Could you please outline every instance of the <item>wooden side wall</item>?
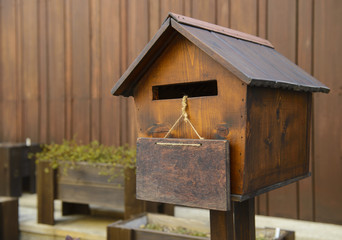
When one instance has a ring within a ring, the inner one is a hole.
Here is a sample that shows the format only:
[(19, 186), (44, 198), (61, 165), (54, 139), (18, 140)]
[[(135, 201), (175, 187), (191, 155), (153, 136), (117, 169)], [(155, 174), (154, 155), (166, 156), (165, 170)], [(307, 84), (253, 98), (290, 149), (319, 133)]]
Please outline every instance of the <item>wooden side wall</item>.
[(0, 141), (4, 142), (8, 141), (21, 142), (28, 136), (35, 142), (59, 142), (64, 138), (75, 137), (85, 142), (95, 139), (107, 144), (135, 143), (136, 135), (135, 114), (131, 99), (112, 97), (109, 92), (115, 82), (157, 30), (166, 16), (167, 12), (171, 11), (229, 27), (269, 39), (281, 53), (326, 84), (331, 88), (331, 94), (316, 94), (314, 98), (313, 123), (312, 160), (311, 169), (313, 177), (261, 196), (256, 201), (257, 213), (262, 214), (337, 223), (342, 224), (342, 192), (339, 185), (342, 180), (341, 122), (342, 70), (340, 58), (342, 54), (342, 1), (336, 0), (138, 0), (0, 0)]

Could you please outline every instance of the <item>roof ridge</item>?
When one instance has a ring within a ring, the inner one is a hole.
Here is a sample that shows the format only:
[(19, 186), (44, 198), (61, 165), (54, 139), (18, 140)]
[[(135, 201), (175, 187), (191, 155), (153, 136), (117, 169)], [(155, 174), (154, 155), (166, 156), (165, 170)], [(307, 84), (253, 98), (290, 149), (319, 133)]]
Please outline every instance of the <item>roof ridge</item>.
[(173, 18), (176, 22), (185, 24), (215, 32), (229, 36), (248, 41), (256, 43), (273, 48), (275, 47), (267, 40), (250, 34), (245, 33), (232, 29), (224, 27), (214, 24), (203, 21), (185, 16), (169, 12), (168, 16), (167, 17), (164, 22), (169, 18)]

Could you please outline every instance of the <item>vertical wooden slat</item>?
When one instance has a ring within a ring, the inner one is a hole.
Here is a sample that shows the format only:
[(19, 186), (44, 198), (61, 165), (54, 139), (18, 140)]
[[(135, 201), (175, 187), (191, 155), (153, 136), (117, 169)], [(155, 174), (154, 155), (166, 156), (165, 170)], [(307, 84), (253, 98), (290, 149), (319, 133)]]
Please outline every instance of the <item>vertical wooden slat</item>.
[(192, 16), (192, 2), (194, 1), (190, 0), (184, 0), (184, 15), (190, 17)]
[(23, 10), (21, 0), (15, 0), (16, 4), (15, 9), (15, 14), (16, 22), (15, 20), (16, 38), (16, 66), (15, 64), (16, 72), (16, 113), (16, 119), (12, 123), (13, 126), (15, 121), (16, 133), (16, 141), (22, 141), (23, 137), (23, 57), (23, 45), (22, 30), (23, 20), (22, 15)]
[(38, 3), (38, 58), (39, 80), (39, 138), (39, 142), (44, 143), (42, 142), (47, 142), (48, 136), (48, 88), (47, 73), (48, 75), (47, 66), (48, 66), (47, 61), (47, 34), (46, 30), (47, 26), (47, 5), (45, 0), (39, 0)]
[[(124, 73), (128, 66), (128, 61), (127, 36), (127, 1), (125, 0), (120, 0), (120, 55), (120, 76)], [(120, 128), (121, 132), (120, 133), (120, 144), (126, 144), (129, 142), (128, 131), (129, 123), (128, 108), (128, 102), (127, 98), (123, 97), (120, 97), (120, 122), (121, 120)], [(115, 81), (118, 79), (114, 80)]]
[(147, 43), (149, 39), (149, 33), (148, 35), (149, 29), (148, 18), (147, 13), (148, 15), (148, 7), (147, 0), (130, 0), (127, 5), (128, 9), (128, 48), (128, 60), (130, 64), (138, 55)]
[(162, 20), (163, 22), (166, 18), (169, 12), (173, 12), (174, 13), (183, 15), (184, 13), (184, 4), (182, 0), (163, 0), (161, 1), (160, 2), (160, 18), (159, 27), (161, 26)]
[[(151, 39), (160, 27), (161, 25), (161, 23), (166, 16), (165, 17), (162, 13), (161, 15), (161, 2), (158, 0), (149, 0), (149, 39)], [(162, 2), (164, 2), (163, 0)]]
[[(49, 166), (49, 162), (40, 162), (37, 166), (37, 222), (52, 225), (54, 225), (54, 203), (55, 191), (56, 191), (54, 183), (54, 172)], [(47, 173), (45, 169), (50, 169)]]
[(257, 17), (257, 1), (253, 0), (247, 0), (243, 1), (237, 0), (230, 0), (231, 14), (230, 20), (231, 19), (230, 27), (237, 30), (251, 34), (256, 35), (257, 31), (257, 22), (258, 24)]
[(65, 136), (65, 61), (64, 46), (65, 48), (64, 39), (64, 1), (47, 1), (47, 23), (48, 65), (48, 120), (49, 140), (51, 141), (60, 142)]
[(216, 17), (217, 21), (216, 24), (226, 27), (230, 27), (230, 8), (229, 6), (230, 0), (217, 0), (216, 13), (217, 16)]
[(82, 0), (73, 0), (71, 7), (72, 16), (71, 17), (72, 26), (71, 30), (73, 34), (72, 37), (72, 92), (73, 99), (72, 112), (72, 125), (73, 135), (80, 139), (85, 143), (89, 142), (90, 138), (90, 52), (89, 11), (89, 0), (86, 1)]
[[(311, 75), (312, 69), (312, 27), (312, 1), (302, 0), (298, 0), (298, 25), (297, 48), (297, 64), (303, 69)], [(313, 177), (305, 179), (299, 182), (298, 196), (299, 204), (299, 219), (308, 220), (314, 220), (313, 207)], [(315, 174), (312, 170), (312, 157), (310, 160), (310, 170), (314, 176)]]
[[(296, 1), (294, 0), (284, 1), (268, 0), (267, 30), (268, 38), (275, 47), (275, 49), (292, 61), (295, 62), (296, 58)], [(297, 183), (295, 183), (270, 192), (268, 201), (269, 215), (278, 216), (294, 218), (298, 218), (297, 193)]]
[(281, 1), (273, 0), (268, 0), (268, 4), (267, 9), (268, 9), (267, 16), (267, 34), (268, 40), (270, 40), (275, 47), (275, 49), (292, 61), (294, 62), (296, 58), (296, 0)]
[(110, 0), (103, 0), (101, 3), (101, 67), (102, 86), (101, 93), (102, 99), (101, 104), (101, 140), (104, 144), (111, 145), (120, 145), (120, 99), (114, 97), (109, 93), (114, 84), (120, 77), (120, 23), (120, 4), (119, 0), (112, 1)]
[[(2, 57), (3, 57), (1, 53), (0, 55), (0, 114), (2, 117), (3, 113), (3, 111), (2, 110), (4, 105), (3, 104), (4, 101), (3, 96), (3, 88), (2, 67), (3, 67), (2, 64), (3, 62)], [(2, 37), (3, 33), (2, 32), (2, 12), (0, 8), (0, 49), (2, 49)], [(2, 118), (0, 118), (0, 141), (3, 142), (3, 130), (2, 132), (3, 126), (3, 122)], [(2, 5), (2, 0), (0, 0), (0, 4)]]
[[(130, 0), (127, 5), (128, 9), (128, 45), (128, 62), (131, 63), (138, 55), (143, 48), (147, 43), (149, 39), (149, 34), (148, 11), (148, 7), (147, 0)], [(137, 126), (136, 121), (135, 108), (133, 98), (130, 97), (128, 100), (128, 119), (129, 123), (128, 132), (128, 140), (130, 145), (135, 145), (137, 136)]]
[(0, 23), (1, 35), (1, 49), (0, 53), (1, 65), (1, 72), (2, 92), (1, 92), (3, 104), (1, 117), (2, 119), (2, 123), (1, 127), (2, 137), (5, 141), (16, 141), (17, 135), (16, 121), (17, 117), (16, 106), (17, 77), (17, 69), (16, 40), (16, 1), (10, 0), (2, 0), (1, 4), (0, 13), (1, 19)]
[(269, 0), (258, 0), (258, 6), (257, 4), (258, 12), (258, 21), (257, 19), (258, 25), (258, 29), (257, 34), (258, 36), (263, 38), (267, 38), (267, 1)]
[(90, 0), (90, 46), (91, 60), (90, 64), (91, 84), (91, 124), (90, 122), (91, 130), (91, 140), (101, 140), (101, 124), (100, 126), (101, 100), (100, 102), (101, 97), (100, 93), (101, 87), (101, 43), (100, 45), (101, 37), (100, 6), (101, 2), (96, 0)]
[(268, 193), (266, 193), (261, 195), (256, 198), (257, 199), (256, 208), (256, 214), (263, 215), (269, 215), (268, 200)]
[(192, 1), (192, 17), (205, 21), (215, 24), (216, 20), (216, 1), (214, 0), (194, 0), (196, 1)]
[(64, 18), (65, 18), (64, 22), (65, 24), (64, 28), (65, 50), (65, 138), (69, 139), (73, 138), (73, 125), (72, 127), (73, 119), (73, 94), (72, 89), (73, 91), (72, 66), (73, 66), (72, 61), (72, 23), (72, 1), (64, 0), (65, 7), (64, 14)]
[(39, 137), (38, 135), (39, 121), (39, 101), (38, 103), (39, 95), (38, 68), (38, 22), (37, 20), (38, 0), (30, 0), (28, 1), (21, 1), (20, 5), (22, 17), (22, 39), (31, 39), (28, 41), (22, 41), (22, 83), (23, 105), (23, 138), (30, 137), (32, 141), (37, 142)]
[(314, 111), (314, 140), (315, 196), (315, 205), (316, 221), (333, 222), (338, 224), (342, 224), (342, 193), (341, 189), (342, 175), (341, 176), (342, 163), (341, 159), (342, 153), (342, 137), (341, 139), (342, 127), (341, 121), (342, 115), (341, 99), (342, 93), (341, 81), (342, 77), (342, 67), (341, 62), (342, 50), (341, 46), (342, 38), (341, 21), (342, 23), (342, 1), (336, 0), (316, 1), (314, 3), (314, 51), (313, 72), (315, 77), (330, 87), (331, 91), (328, 95), (320, 94), (316, 94), (314, 101), (315, 106)]

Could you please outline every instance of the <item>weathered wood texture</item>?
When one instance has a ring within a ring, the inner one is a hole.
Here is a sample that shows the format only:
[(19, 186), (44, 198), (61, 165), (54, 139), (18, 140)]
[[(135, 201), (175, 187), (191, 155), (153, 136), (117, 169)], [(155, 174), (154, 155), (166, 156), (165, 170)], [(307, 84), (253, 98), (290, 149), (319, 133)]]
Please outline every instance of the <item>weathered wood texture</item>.
[[(225, 139), (230, 141), (230, 148), (232, 153), (230, 158), (231, 172), (231, 193), (244, 199), (255, 196), (272, 188), (284, 186), (289, 180), (309, 175), (309, 151), (310, 141), (309, 134), (311, 115), (311, 93), (301, 91), (285, 90), (272, 88), (249, 86), (232, 74), (230, 70), (223, 67), (200, 48), (180, 34), (171, 36), (172, 40), (158, 58), (148, 65), (145, 60), (154, 56), (148, 55), (142, 59), (138, 58), (115, 87), (113, 93), (126, 94), (127, 88), (133, 94), (137, 109), (139, 131), (137, 136), (144, 137), (164, 136), (168, 129), (173, 129), (167, 137), (176, 138), (196, 138), (195, 131), (181, 119), (178, 125), (172, 126), (179, 118), (182, 95), (188, 95), (188, 101), (187, 111), (192, 123), (201, 135), (206, 139)], [(160, 178), (182, 179), (173, 176), (172, 170), (176, 160), (168, 157), (174, 155), (186, 162), (189, 156), (187, 151), (181, 156), (183, 149), (161, 148), (155, 144), (158, 140), (141, 139), (138, 143), (138, 181), (142, 180), (140, 187), (142, 199), (154, 201), (168, 201), (164, 198), (183, 191), (170, 189), (168, 184), (156, 187), (159, 183), (164, 181)], [(206, 42), (212, 36), (208, 31), (192, 27), (200, 41), (205, 41), (207, 47), (215, 46), (216, 40)], [(145, 72), (135, 87), (123, 87), (128, 80), (132, 80), (131, 76), (136, 74), (135, 66), (140, 69), (145, 68)], [(150, 192), (160, 193), (159, 187), (165, 190), (164, 196), (159, 199)], [(264, 61), (260, 61), (257, 66), (261, 69), (269, 64)], [(181, 204), (181, 202), (171, 202), (182, 199), (178, 195), (175, 199), (169, 198), (170, 203)], [(203, 203), (202, 207), (219, 210), (226, 210), (219, 207), (209, 207)], [(262, 54), (269, 53), (269, 47), (261, 47)], [(187, 198), (182, 204), (193, 206)], [(164, 31), (161, 37), (167, 36), (171, 33)], [(151, 188), (145, 186), (147, 182), (152, 183)], [(152, 168), (157, 165), (158, 171)], [(190, 155), (193, 160), (196, 155)], [(212, 161), (219, 159), (215, 156)], [(278, 68), (284, 67), (280, 63)], [(283, 62), (287, 68), (287, 62)]]
[(108, 176), (98, 175), (99, 168), (93, 167), (85, 164), (80, 166), (79, 166), (74, 170), (68, 170), (68, 174), (66, 175), (60, 170), (58, 170), (56, 184), (57, 187), (56, 192), (56, 198), (68, 202), (72, 202), (88, 204), (88, 203), (97, 204), (118, 209), (123, 209), (124, 205), (124, 177), (121, 176), (116, 178), (112, 181), (108, 183)]
[[(164, 215), (148, 214), (139, 215), (131, 219), (123, 221), (118, 221), (107, 226), (107, 240), (147, 240), (179, 240), (183, 239), (190, 240), (250, 240), (255, 239), (256, 232), (262, 234), (270, 230), (275, 231), (275, 229), (267, 229), (259, 228), (255, 230), (254, 213), (252, 208), (254, 207), (254, 201), (250, 200), (245, 203), (249, 212), (247, 210), (244, 215), (246, 217), (242, 219), (236, 219), (237, 223), (243, 222), (240, 228), (237, 225), (235, 229), (230, 229), (229, 234), (218, 235), (218, 229), (221, 233), (227, 230), (227, 228), (224, 224), (228, 222), (223, 219), (228, 217), (221, 211), (211, 211), (210, 218), (215, 218), (215, 226), (209, 226), (199, 221), (165, 216)], [(164, 225), (175, 229), (180, 226), (192, 230), (204, 233), (211, 232), (211, 238), (207, 237), (196, 237), (183, 234), (173, 233), (169, 233), (160, 231), (145, 229), (141, 229), (140, 226), (148, 223), (152, 224), (156, 223), (160, 225)], [(282, 230), (279, 239), (286, 240), (294, 240), (294, 232)], [(235, 206), (236, 212), (242, 207), (240, 202), (240, 206)], [(230, 213), (229, 219), (233, 219), (233, 214)], [(251, 233), (249, 228), (254, 228), (254, 231)], [(273, 232), (273, 235), (268, 234), (269, 237), (275, 236)], [(247, 217), (249, 216), (254, 216), (251, 218)]]
[[(219, 65), (211, 58), (193, 44), (180, 35), (173, 40), (173, 44), (168, 46), (164, 53), (158, 58), (154, 64), (154, 68), (150, 69), (143, 78), (150, 76), (148, 79), (143, 79), (137, 88), (135, 98), (138, 120), (138, 137), (150, 137), (163, 138), (168, 131), (179, 117), (181, 113), (181, 105), (182, 99), (173, 99), (165, 101), (161, 100), (151, 102), (152, 96), (152, 86), (159, 85), (161, 77), (164, 85), (188, 82), (204, 82), (215, 79), (217, 82), (217, 87), (220, 91), (218, 96), (189, 98), (187, 111), (190, 120), (201, 136), (207, 139), (225, 139), (229, 138), (230, 143), (230, 159), (236, 160), (230, 164), (231, 172), (231, 182), (235, 184), (231, 186), (231, 192), (238, 194), (242, 194), (243, 190), (243, 168), (245, 148), (245, 134), (246, 114), (245, 97), (247, 93), (246, 86), (235, 76)], [(183, 138), (194, 139), (198, 138), (188, 123), (181, 121), (173, 130), (169, 137), (172, 138)], [(230, 80), (230, 84), (223, 84)], [(177, 54), (182, 51), (184, 54)], [(211, 106), (218, 106), (214, 108)]]
[(19, 219), (18, 212), (18, 200), (17, 198), (9, 197), (0, 197), (0, 240), (5, 240), (9, 239), (18, 240), (19, 238), (19, 224), (18, 217)]
[(255, 240), (256, 236), (254, 235), (256, 234), (255, 227), (255, 207), (254, 198), (241, 202), (235, 202), (233, 203), (234, 221), (235, 239)]
[(138, 215), (131, 219), (124, 221), (118, 221), (114, 223), (107, 226), (107, 240), (114, 240), (118, 239), (123, 240), (146, 240), (144, 239), (155, 240), (208, 240), (208, 237), (196, 237), (179, 233), (171, 233), (165, 232), (146, 229), (143, 229), (139, 226), (149, 224), (155, 224), (164, 225), (175, 229), (178, 227), (183, 227), (193, 231), (204, 232), (208, 232), (210, 231), (209, 227), (201, 222), (194, 220), (184, 219), (178, 218), (162, 215), (153, 214), (147, 213), (149, 214)]
[[(235, 235), (234, 234), (234, 216), (233, 212), (234, 208), (230, 211), (220, 211), (210, 210), (210, 219), (211, 239), (213, 240), (217, 240), (222, 239), (226, 240), (230, 239), (234, 239)], [(233, 201), (232, 204), (234, 204)]]
[[(37, 165), (37, 222), (52, 225), (54, 225), (54, 201), (56, 194), (56, 176), (55, 172), (50, 169), (48, 162), (42, 162)], [(44, 171), (49, 168), (48, 172)]]
[[(160, 26), (166, 15), (170, 11), (229, 27), (266, 38), (282, 53), (331, 88), (331, 94), (314, 96), (314, 108), (312, 164), (312, 177), (270, 194), (259, 197), (256, 201), (256, 213), (260, 213), (311, 220), (316, 220), (341, 224), (342, 194), (336, 182), (341, 182), (341, 140), (339, 136), (341, 131), (341, 90), (340, 86), (342, 70), (339, 58), (342, 54), (341, 40), (342, 4), (340, 0), (290, 0), (285, 1), (269, 0), (215, 0), (211, 1), (165, 0), (113, 0), (97, 0), (76, 1), (18, 0), (0, 0), (0, 71), (0, 141), (5, 142), (12, 141), (21, 142), (30, 137), (36, 142), (45, 142), (56, 141), (76, 135), (85, 142), (93, 138), (107, 144), (135, 143), (136, 135), (135, 115), (131, 99), (115, 100), (109, 93), (114, 83), (134, 59)], [(90, 86), (82, 86), (82, 75)], [(85, 111), (81, 112), (75, 108), (81, 106)], [(76, 103), (71, 102), (76, 96)], [(75, 46), (77, 40), (81, 45)]]
[(342, 2), (337, 0), (319, 1), (315, 0), (313, 14), (315, 25), (314, 31), (313, 62), (313, 75), (330, 85), (333, 90), (326, 99), (318, 95), (314, 100), (315, 105), (314, 112), (314, 141), (313, 145), (314, 149), (313, 153), (314, 189), (314, 219), (318, 221), (337, 223), (342, 224), (341, 214), (336, 214), (342, 212), (342, 193), (338, 183), (340, 183), (342, 178), (341, 174), (342, 164), (342, 140), (341, 136), (342, 130), (342, 126), (341, 122), (342, 116), (342, 86), (341, 82), (342, 76), (342, 64), (341, 59), (342, 49), (340, 44), (342, 41), (342, 33), (341, 29), (342, 21)]
[[(108, 183), (108, 176), (99, 175), (98, 172), (101, 169), (85, 164), (81, 164), (73, 170), (69, 170), (67, 176), (61, 169), (55, 170), (50, 169), (48, 162), (39, 162), (37, 169), (37, 184), (38, 206), (38, 222), (53, 225), (54, 223), (54, 200), (58, 199), (63, 201), (63, 214), (83, 213), (84, 214), (90, 213), (88, 204), (94, 204), (111, 208), (118, 211), (122, 211), (127, 218), (139, 213), (144, 212), (145, 203), (138, 201), (131, 201), (135, 194), (135, 179), (130, 175), (134, 175), (134, 170), (130, 169), (133, 173), (125, 172), (131, 177), (126, 179), (122, 176), (117, 177), (112, 181)], [(45, 169), (49, 169), (48, 173)]]
[(255, 240), (256, 236), (255, 221), (255, 207), (254, 198), (241, 202), (232, 202), (232, 206), (231, 211), (227, 212), (210, 210), (210, 220), (211, 240)]
[(193, 207), (198, 207), (226, 211), (230, 209), (230, 191), (229, 148), (228, 141), (224, 140), (172, 139), (149, 138), (139, 138), (137, 142), (137, 198), (143, 200), (168, 203)]
[(296, 92), (286, 90), (267, 88), (249, 88), (247, 94), (247, 117), (246, 164), (246, 181), (244, 181), (246, 192), (250, 192), (254, 189), (262, 188), (264, 184), (273, 184), (297, 177), (306, 176), (309, 170), (310, 123), (311, 115), (311, 93)]

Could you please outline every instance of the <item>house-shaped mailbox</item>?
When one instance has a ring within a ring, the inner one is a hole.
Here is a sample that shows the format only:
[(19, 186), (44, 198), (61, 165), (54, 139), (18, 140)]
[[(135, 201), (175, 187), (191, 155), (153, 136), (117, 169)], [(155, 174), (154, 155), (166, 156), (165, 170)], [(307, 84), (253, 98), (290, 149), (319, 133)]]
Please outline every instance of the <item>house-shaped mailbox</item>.
[[(135, 101), (138, 131), (138, 137), (145, 140), (162, 139), (180, 116), (182, 97), (188, 95), (187, 113), (192, 124), (204, 139), (229, 140), (229, 147), (228, 168), (226, 191), (231, 193), (233, 200), (244, 200), (309, 176), (310, 134), (312, 99), (312, 92), (330, 92), (328, 88), (277, 52), (269, 41), (251, 35), (183, 16), (170, 13), (160, 29), (122, 76), (112, 90), (112, 95), (133, 96)], [(149, 188), (148, 184), (159, 184), (152, 181), (140, 183), (147, 173), (143, 172), (144, 176), (139, 176), (139, 166), (143, 166), (145, 162), (140, 162), (138, 157), (137, 184), (137, 196), (145, 200), (164, 201), (160, 196), (162, 189), (156, 185), (154, 190)], [(169, 141), (174, 138), (191, 140), (198, 137), (187, 123), (181, 123), (173, 129)], [(178, 159), (176, 165), (184, 162), (181, 168), (189, 167), (188, 159)], [(171, 196), (165, 202), (181, 204)], [(164, 185), (172, 185), (173, 181), (168, 178)], [(216, 156), (210, 160), (215, 165)], [(218, 207), (217, 210), (228, 210), (223, 207)], [(192, 185), (188, 179), (184, 184)], [(172, 149), (166, 154), (173, 155)], [(155, 165), (162, 159), (157, 159)], [(175, 149), (174, 154), (180, 152)], [(192, 184), (197, 184), (195, 179)], [(212, 205), (206, 207), (212, 209)]]

